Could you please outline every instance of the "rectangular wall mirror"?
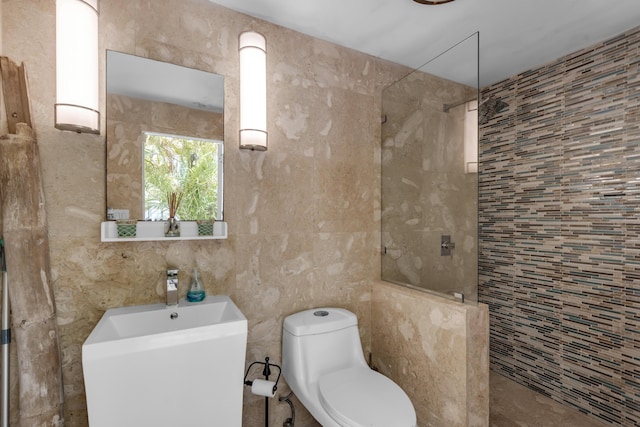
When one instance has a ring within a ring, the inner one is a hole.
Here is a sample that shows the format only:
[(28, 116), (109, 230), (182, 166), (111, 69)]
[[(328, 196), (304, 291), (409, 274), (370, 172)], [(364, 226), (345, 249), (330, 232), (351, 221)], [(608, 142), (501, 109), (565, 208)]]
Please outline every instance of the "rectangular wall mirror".
[(126, 217), (138, 220), (167, 220), (167, 194), (171, 192), (182, 194), (182, 202), (176, 216), (181, 220), (223, 219), (223, 170), (224, 78), (217, 74), (113, 51), (107, 51), (107, 85), (106, 205), (114, 217), (106, 219), (122, 219)]

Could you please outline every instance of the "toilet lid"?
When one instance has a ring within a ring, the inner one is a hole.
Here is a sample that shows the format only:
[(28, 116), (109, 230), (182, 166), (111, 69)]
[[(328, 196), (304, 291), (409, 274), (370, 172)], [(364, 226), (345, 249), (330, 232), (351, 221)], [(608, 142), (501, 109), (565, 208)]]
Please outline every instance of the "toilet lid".
[(405, 392), (396, 384), (388, 378), (381, 374), (365, 367), (359, 367), (337, 371), (319, 378), (319, 393), (322, 406), (337, 422), (348, 427), (414, 427), (416, 423), (416, 415), (412, 404)]

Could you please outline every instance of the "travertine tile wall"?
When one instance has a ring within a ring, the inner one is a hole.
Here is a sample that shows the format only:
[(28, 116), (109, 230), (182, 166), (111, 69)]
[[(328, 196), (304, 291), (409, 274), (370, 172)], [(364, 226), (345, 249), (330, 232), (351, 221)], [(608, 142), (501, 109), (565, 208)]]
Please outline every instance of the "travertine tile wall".
[[(80, 347), (106, 308), (164, 301), (163, 278), (167, 264), (179, 266), (183, 295), (191, 268), (198, 266), (208, 294), (229, 294), (249, 318), (248, 362), (270, 356), (274, 362), (280, 361), (282, 320), (286, 315), (309, 307), (330, 305), (348, 308), (358, 314), (365, 353), (371, 350), (372, 285), (379, 277), (380, 89), (407, 72), (404, 68), (218, 7), (204, 0), (111, 0), (101, 2), (100, 31), (101, 47), (191, 66), (225, 75), (225, 207), (230, 239), (223, 241), (192, 242), (100, 243), (100, 223), (105, 217), (105, 137), (57, 131), (53, 126), (53, 106), (55, 102), (55, 1), (3, 0), (2, 5), (2, 54), (27, 65), (31, 106), (42, 159), (49, 228), (53, 283), (58, 311), (64, 379), (66, 426), (83, 427), (87, 425)], [(248, 28), (265, 33), (268, 45), (268, 121), (270, 144), (265, 154), (237, 150), (238, 99), (237, 35)], [(244, 426), (262, 425), (264, 415), (263, 399), (246, 393), (244, 401)], [(286, 403), (271, 402), (270, 425), (280, 425), (290, 412)], [(296, 402), (296, 426), (318, 426), (300, 404)], [(175, 366), (174, 374), (184, 374), (188, 366)], [(101, 111), (106, 111), (103, 85)], [(415, 371), (417, 381), (428, 373)]]
[(373, 365), (402, 386), (414, 404), (418, 420), (418, 426), (449, 427), (487, 427), (489, 422), (489, 317), (487, 305), (472, 303), (462, 304), (432, 295), (425, 295), (423, 291), (385, 282), (377, 282), (373, 288), (372, 331)]
[[(477, 98), (477, 89), (421, 72), (416, 71), (385, 89), (383, 93), (382, 111), (386, 120), (382, 126), (382, 243), (386, 249), (382, 259), (382, 279), (444, 293), (463, 292), (468, 300), (477, 300), (477, 173), (465, 173), (464, 156), (464, 121), (466, 109), (464, 101)], [(450, 256), (441, 256), (441, 235), (449, 235), (455, 247)], [(455, 105), (447, 111), (442, 108), (447, 105)]]
[(640, 131), (640, 30), (636, 29), (484, 89), (484, 96), (494, 95), (511, 105), (481, 129), (480, 154), (480, 300), (489, 304), (491, 316), (491, 368), (542, 393), (613, 425), (635, 426), (640, 424)]
[[(208, 294), (229, 294), (249, 319), (248, 362), (270, 356), (274, 362), (280, 362), (282, 320), (286, 315), (310, 307), (328, 305), (348, 308), (358, 315), (365, 352), (370, 350), (371, 282), (379, 277), (379, 223), (375, 212), (379, 207), (380, 88), (396, 79), (401, 70), (398, 66), (218, 7), (205, 0), (111, 0), (101, 2), (100, 29), (101, 49), (111, 49), (195, 67), (225, 75), (225, 204), (230, 238), (224, 241), (188, 242), (100, 243), (100, 223), (105, 217), (105, 137), (54, 130), (53, 107), (55, 100), (55, 1), (6, 0), (2, 5), (3, 54), (26, 64), (35, 128), (41, 150), (49, 227), (52, 272), (61, 340), (67, 426), (87, 426), (80, 347), (106, 308), (164, 301), (163, 278), (167, 264), (180, 267), (181, 293), (185, 294), (191, 268), (198, 266)], [(265, 33), (268, 45), (268, 125), (270, 144), (266, 154), (238, 150), (238, 127), (237, 36), (247, 28)], [(263, 425), (264, 399), (246, 393), (243, 425)], [(290, 415), (287, 403), (271, 402), (271, 425), (280, 425)], [(317, 425), (297, 402), (297, 426)], [(169, 367), (175, 375), (188, 374), (188, 366)]]

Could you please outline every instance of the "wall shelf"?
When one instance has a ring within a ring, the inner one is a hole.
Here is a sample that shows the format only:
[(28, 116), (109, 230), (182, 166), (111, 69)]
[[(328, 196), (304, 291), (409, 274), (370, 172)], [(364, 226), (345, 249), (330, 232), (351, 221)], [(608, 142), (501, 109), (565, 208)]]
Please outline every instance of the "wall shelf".
[(101, 222), (101, 242), (108, 242), (165, 241), (228, 239), (228, 230), (227, 223), (223, 221), (216, 221), (214, 224), (213, 235), (199, 236), (196, 221), (180, 221), (180, 237), (165, 237), (165, 221), (138, 221), (136, 228), (136, 237), (118, 237), (116, 222), (114, 221)]

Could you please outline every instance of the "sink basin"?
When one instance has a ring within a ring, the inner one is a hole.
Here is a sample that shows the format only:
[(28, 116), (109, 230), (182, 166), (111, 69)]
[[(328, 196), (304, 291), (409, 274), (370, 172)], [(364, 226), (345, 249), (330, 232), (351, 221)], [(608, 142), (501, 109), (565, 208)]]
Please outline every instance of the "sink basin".
[[(132, 338), (154, 337), (154, 342), (158, 343), (163, 336), (170, 337), (172, 341), (176, 338), (173, 333), (180, 331), (180, 337), (184, 338), (186, 334), (208, 333), (212, 328), (219, 333), (226, 333), (246, 329), (246, 319), (228, 296), (209, 296), (203, 302), (191, 303), (183, 300), (176, 306), (168, 307), (164, 304), (156, 304), (108, 309), (83, 345), (87, 351), (91, 350), (90, 346), (108, 343), (115, 346), (115, 342)], [(127, 346), (131, 342), (123, 341), (121, 346)]]
[(82, 346), (82, 358), (90, 426), (194, 426), (210, 425), (213, 419), (225, 426), (241, 426), (242, 410), (242, 394), (247, 333), (247, 319), (228, 296), (209, 296), (203, 302), (191, 303), (181, 300), (178, 306), (168, 307), (158, 304), (108, 309)]

